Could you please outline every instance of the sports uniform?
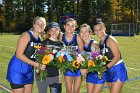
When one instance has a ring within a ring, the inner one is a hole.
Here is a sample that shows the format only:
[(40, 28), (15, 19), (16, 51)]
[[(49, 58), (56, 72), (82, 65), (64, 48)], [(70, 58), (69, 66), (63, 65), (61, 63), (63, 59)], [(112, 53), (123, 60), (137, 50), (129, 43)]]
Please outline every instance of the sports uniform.
[[(92, 72), (94, 73), (89, 72), (86, 77), (86, 82), (96, 84), (104, 84), (104, 83), (106, 79), (106, 73), (105, 71), (101, 79), (98, 78), (98, 76), (97, 72)], [(87, 52), (91, 52), (92, 42), (93, 44), (94, 40), (90, 40), (89, 44), (86, 46), (84, 46), (84, 51)]]
[[(66, 39), (66, 35), (64, 33), (62, 36), (62, 40), (66, 46), (75, 47), (73, 46), (78, 47), (77, 38), (77, 34), (73, 34), (72, 40), (68, 42)], [(68, 70), (66, 71), (65, 76), (73, 76), (78, 77), (76, 76), (81, 76), (80, 69), (79, 69), (75, 71)], [(78, 51), (77, 49), (76, 51)]]
[[(12, 85), (21, 85), (21, 87), (22, 87), (27, 84), (32, 84), (34, 79), (34, 69), (33, 69), (34, 67), (24, 62), (16, 57), (16, 54), (15, 54), (10, 61), (9, 65), (8, 66), (7, 74), (6, 78), (10, 83), (12, 88)], [(34, 61), (35, 61), (35, 50), (34, 46), (39, 45), (41, 45), (41, 41), (39, 37), (37, 40), (34, 36), (32, 31), (28, 31), (30, 37), (30, 41), (29, 41), (25, 50), (24, 53), (25, 56)]]
[[(125, 63), (123, 61), (122, 56), (120, 59), (115, 65), (108, 69), (106, 76), (106, 82), (117, 82), (117, 80), (121, 80), (119, 81), (124, 82), (128, 79), (127, 72), (125, 65)], [(107, 56), (109, 60), (112, 60), (114, 56), (111, 50), (106, 44), (107, 41), (109, 37), (109, 35), (107, 35), (102, 43), (100, 41), (100, 49), (103, 50), (104, 49), (105, 51), (105, 56)], [(105, 50), (104, 48), (105, 47)]]

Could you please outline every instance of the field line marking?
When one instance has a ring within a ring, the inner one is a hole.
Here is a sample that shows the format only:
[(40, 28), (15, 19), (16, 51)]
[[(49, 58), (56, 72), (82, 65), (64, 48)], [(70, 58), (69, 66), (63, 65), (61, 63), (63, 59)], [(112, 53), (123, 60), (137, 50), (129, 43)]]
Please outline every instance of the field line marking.
[(130, 68), (132, 67), (126, 67), (126, 68), (134, 70), (140, 70), (140, 69)]
[(12, 91), (2, 84), (0, 84), (0, 88), (3, 89), (3, 90), (8, 92), (9, 93), (14, 93)]
[(15, 47), (8, 46), (0, 45), (0, 47), (3, 47), (15, 49)]

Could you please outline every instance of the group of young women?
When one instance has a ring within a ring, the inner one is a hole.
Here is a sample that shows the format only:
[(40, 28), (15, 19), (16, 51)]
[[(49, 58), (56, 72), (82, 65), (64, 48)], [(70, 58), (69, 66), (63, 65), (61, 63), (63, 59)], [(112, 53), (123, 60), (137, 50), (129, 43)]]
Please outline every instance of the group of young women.
[[(66, 21), (64, 25), (65, 33), (62, 33), (59, 24), (56, 22), (51, 22), (48, 26), (47, 34), (47, 38), (45, 38), (42, 42), (39, 36), (44, 30), (46, 26), (46, 22), (44, 17), (35, 17), (34, 21), (33, 22), (33, 27), (28, 31), (23, 33), (20, 37), (17, 45), (17, 49), (8, 66), (7, 77), (6, 79), (10, 82), (11, 87), (14, 93), (32, 93), (32, 88), (34, 77), (34, 71), (33, 67), (38, 67), (40, 66), (38, 62), (36, 62), (35, 57), (35, 51), (34, 46), (37, 45), (52, 45), (61, 47), (64, 43), (67, 46), (74, 46), (78, 47), (78, 52), (86, 51), (87, 52), (91, 52), (92, 48), (96, 48), (99, 51), (103, 49), (105, 44), (105, 54), (111, 61), (110, 63), (105, 66), (106, 70), (103, 75), (103, 78), (101, 79), (98, 78), (98, 74), (96, 72), (90, 73), (89, 74), (86, 70), (85, 73), (87, 73), (86, 78), (86, 83), (87, 93), (100, 93), (102, 89), (105, 82), (107, 82), (110, 90), (110, 93), (120, 93), (124, 82), (128, 79), (126, 70), (125, 65), (122, 59), (117, 40), (114, 37), (110, 36), (105, 33), (106, 29), (105, 25), (102, 21), (101, 19), (97, 19), (95, 23), (94, 25), (93, 23), (93, 28), (95, 35), (99, 38), (100, 42), (99, 44), (93, 39), (90, 37), (92, 32), (91, 27), (87, 24), (82, 24), (79, 29), (80, 31), (80, 35), (76, 34), (77, 22), (72, 18), (66, 19)], [(62, 91), (62, 85), (61, 76), (58, 68), (53, 67), (44, 65), (41, 65), (40, 69), (42, 70), (46, 70), (48, 73), (47, 78), (46, 76), (46, 81), (41, 82), (36, 74), (35, 75), (39, 93), (45, 93), (47, 92), (47, 88), (50, 87), (50, 93), (61, 93)], [(65, 74), (64, 73), (64, 77), (66, 88), (66, 93), (80, 93), (80, 86), (82, 82), (81, 77), (82, 75), (79, 69), (76, 71), (67, 70)]]

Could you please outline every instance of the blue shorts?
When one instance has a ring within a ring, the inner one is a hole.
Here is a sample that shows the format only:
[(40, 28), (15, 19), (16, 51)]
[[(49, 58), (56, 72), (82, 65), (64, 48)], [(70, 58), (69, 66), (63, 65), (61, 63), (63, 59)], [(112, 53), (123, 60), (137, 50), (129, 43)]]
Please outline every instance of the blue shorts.
[(34, 79), (34, 70), (33, 66), (30, 65), (22, 61), (15, 57), (17, 56), (14, 55), (11, 60), (8, 66), (7, 74), (6, 78), (10, 83), (15, 84), (32, 84)]
[(94, 73), (88, 73), (86, 77), (86, 82), (96, 84), (104, 84), (106, 80), (106, 72), (104, 72), (102, 78), (100, 79), (99, 80), (97, 72), (92, 72)]
[(79, 69), (75, 71), (67, 70), (65, 74), (63, 75), (68, 76), (76, 77), (81, 76), (81, 74), (80, 69)]
[(118, 78), (121, 82), (125, 82), (128, 78), (127, 72), (124, 62), (122, 62), (120, 63), (116, 65), (115, 65), (108, 70), (107, 73), (106, 82), (117, 82)]

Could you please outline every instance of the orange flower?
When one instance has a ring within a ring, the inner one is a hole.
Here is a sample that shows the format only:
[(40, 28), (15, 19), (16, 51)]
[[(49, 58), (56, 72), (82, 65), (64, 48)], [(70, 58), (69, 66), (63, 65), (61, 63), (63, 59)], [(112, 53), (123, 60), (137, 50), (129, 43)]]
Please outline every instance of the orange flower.
[(42, 61), (43, 64), (48, 64), (51, 60), (50, 55), (45, 55)]
[(63, 61), (63, 56), (59, 56), (59, 58), (58, 58), (61, 64)]
[(95, 67), (95, 65), (94, 61), (90, 60), (88, 62), (88, 67), (93, 66), (91, 67)]
[(78, 61), (77, 63), (77, 60), (75, 60), (72, 62), (72, 66), (76, 68), (79, 68), (80, 65)]

